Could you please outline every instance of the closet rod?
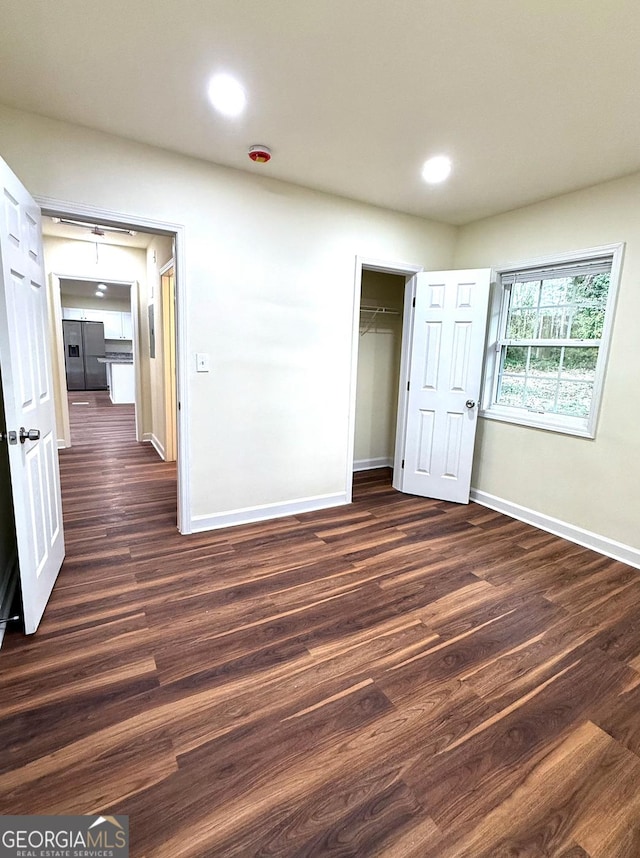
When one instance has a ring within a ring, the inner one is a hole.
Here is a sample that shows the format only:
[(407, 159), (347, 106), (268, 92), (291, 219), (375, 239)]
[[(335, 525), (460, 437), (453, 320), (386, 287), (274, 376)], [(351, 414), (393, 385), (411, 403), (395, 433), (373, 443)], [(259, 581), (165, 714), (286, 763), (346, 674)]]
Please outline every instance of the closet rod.
[(366, 324), (366, 327), (360, 333), (360, 337), (364, 336), (373, 326), (378, 315), (400, 315), (400, 310), (394, 308), (371, 306), (362, 305), (360, 308), (360, 313), (372, 313), (371, 317)]
[(379, 314), (377, 313), (386, 314), (400, 315), (400, 310), (396, 308), (392, 308), (381, 306), (368, 306), (362, 305), (360, 308), (360, 312), (370, 313)]

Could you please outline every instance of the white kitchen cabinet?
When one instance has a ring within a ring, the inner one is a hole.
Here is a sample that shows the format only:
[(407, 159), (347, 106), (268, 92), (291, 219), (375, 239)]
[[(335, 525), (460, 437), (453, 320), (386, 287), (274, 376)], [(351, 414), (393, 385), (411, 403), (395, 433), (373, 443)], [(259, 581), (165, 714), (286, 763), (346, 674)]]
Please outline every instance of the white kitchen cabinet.
[(131, 340), (133, 339), (132, 318), (132, 314), (127, 312), (122, 312), (122, 335), (124, 339)]
[(85, 315), (84, 317), (85, 310), (78, 308), (74, 308), (62, 307), (62, 319), (67, 320), (81, 321), (85, 320)]
[(104, 330), (105, 339), (122, 339), (123, 335), (122, 316), (125, 315), (121, 312), (113, 311), (104, 311), (103, 314)]
[(132, 318), (130, 312), (125, 312), (106, 310), (62, 307), (62, 319), (82, 321), (95, 321), (104, 323), (104, 334), (105, 340), (132, 340)]

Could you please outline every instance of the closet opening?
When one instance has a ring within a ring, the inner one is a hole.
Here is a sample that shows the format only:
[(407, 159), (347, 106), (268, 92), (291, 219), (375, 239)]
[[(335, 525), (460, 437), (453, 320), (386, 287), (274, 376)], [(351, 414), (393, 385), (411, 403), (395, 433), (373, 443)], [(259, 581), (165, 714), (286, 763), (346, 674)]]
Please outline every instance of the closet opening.
[(357, 374), (355, 405), (355, 427), (353, 469), (354, 485), (378, 483), (387, 486), (392, 482), (395, 453), (402, 349), (405, 286), (412, 273), (402, 274), (362, 267), (359, 315)]

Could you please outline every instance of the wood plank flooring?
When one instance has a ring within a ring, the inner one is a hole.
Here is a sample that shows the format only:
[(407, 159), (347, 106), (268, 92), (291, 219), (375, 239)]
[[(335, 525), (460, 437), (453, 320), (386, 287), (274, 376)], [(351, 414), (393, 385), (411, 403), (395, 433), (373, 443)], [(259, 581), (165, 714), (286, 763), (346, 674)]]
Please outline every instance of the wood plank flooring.
[(193, 536), (177, 534), (175, 469), (134, 439), (131, 406), (111, 406), (103, 394), (90, 394), (88, 406), (71, 406), (75, 447), (61, 453), (67, 557), (38, 634), (29, 638), (10, 632), (0, 653), (1, 711), (0, 813), (129, 813), (133, 856), (256, 856), (383, 856), (390, 858), (638, 858), (640, 854), (640, 572), (474, 504), (462, 506), (397, 494), (384, 470), (358, 475), (352, 506)]

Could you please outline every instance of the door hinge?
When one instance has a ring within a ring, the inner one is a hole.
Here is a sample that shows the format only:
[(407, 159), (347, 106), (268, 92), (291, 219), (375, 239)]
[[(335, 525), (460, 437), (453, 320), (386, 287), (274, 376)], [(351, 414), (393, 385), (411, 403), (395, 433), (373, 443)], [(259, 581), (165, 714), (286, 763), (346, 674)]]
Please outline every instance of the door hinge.
[(415, 308), (416, 304), (416, 299), (414, 295), (412, 302), (412, 307)]
[(404, 469), (405, 467), (405, 460), (403, 459), (401, 464), (401, 468)]
[(178, 411), (182, 410), (181, 409), (181, 405), (180, 401), (178, 401), (177, 406), (178, 407)]
[(410, 389), (410, 381), (408, 381), (407, 384), (407, 391), (411, 390)]

